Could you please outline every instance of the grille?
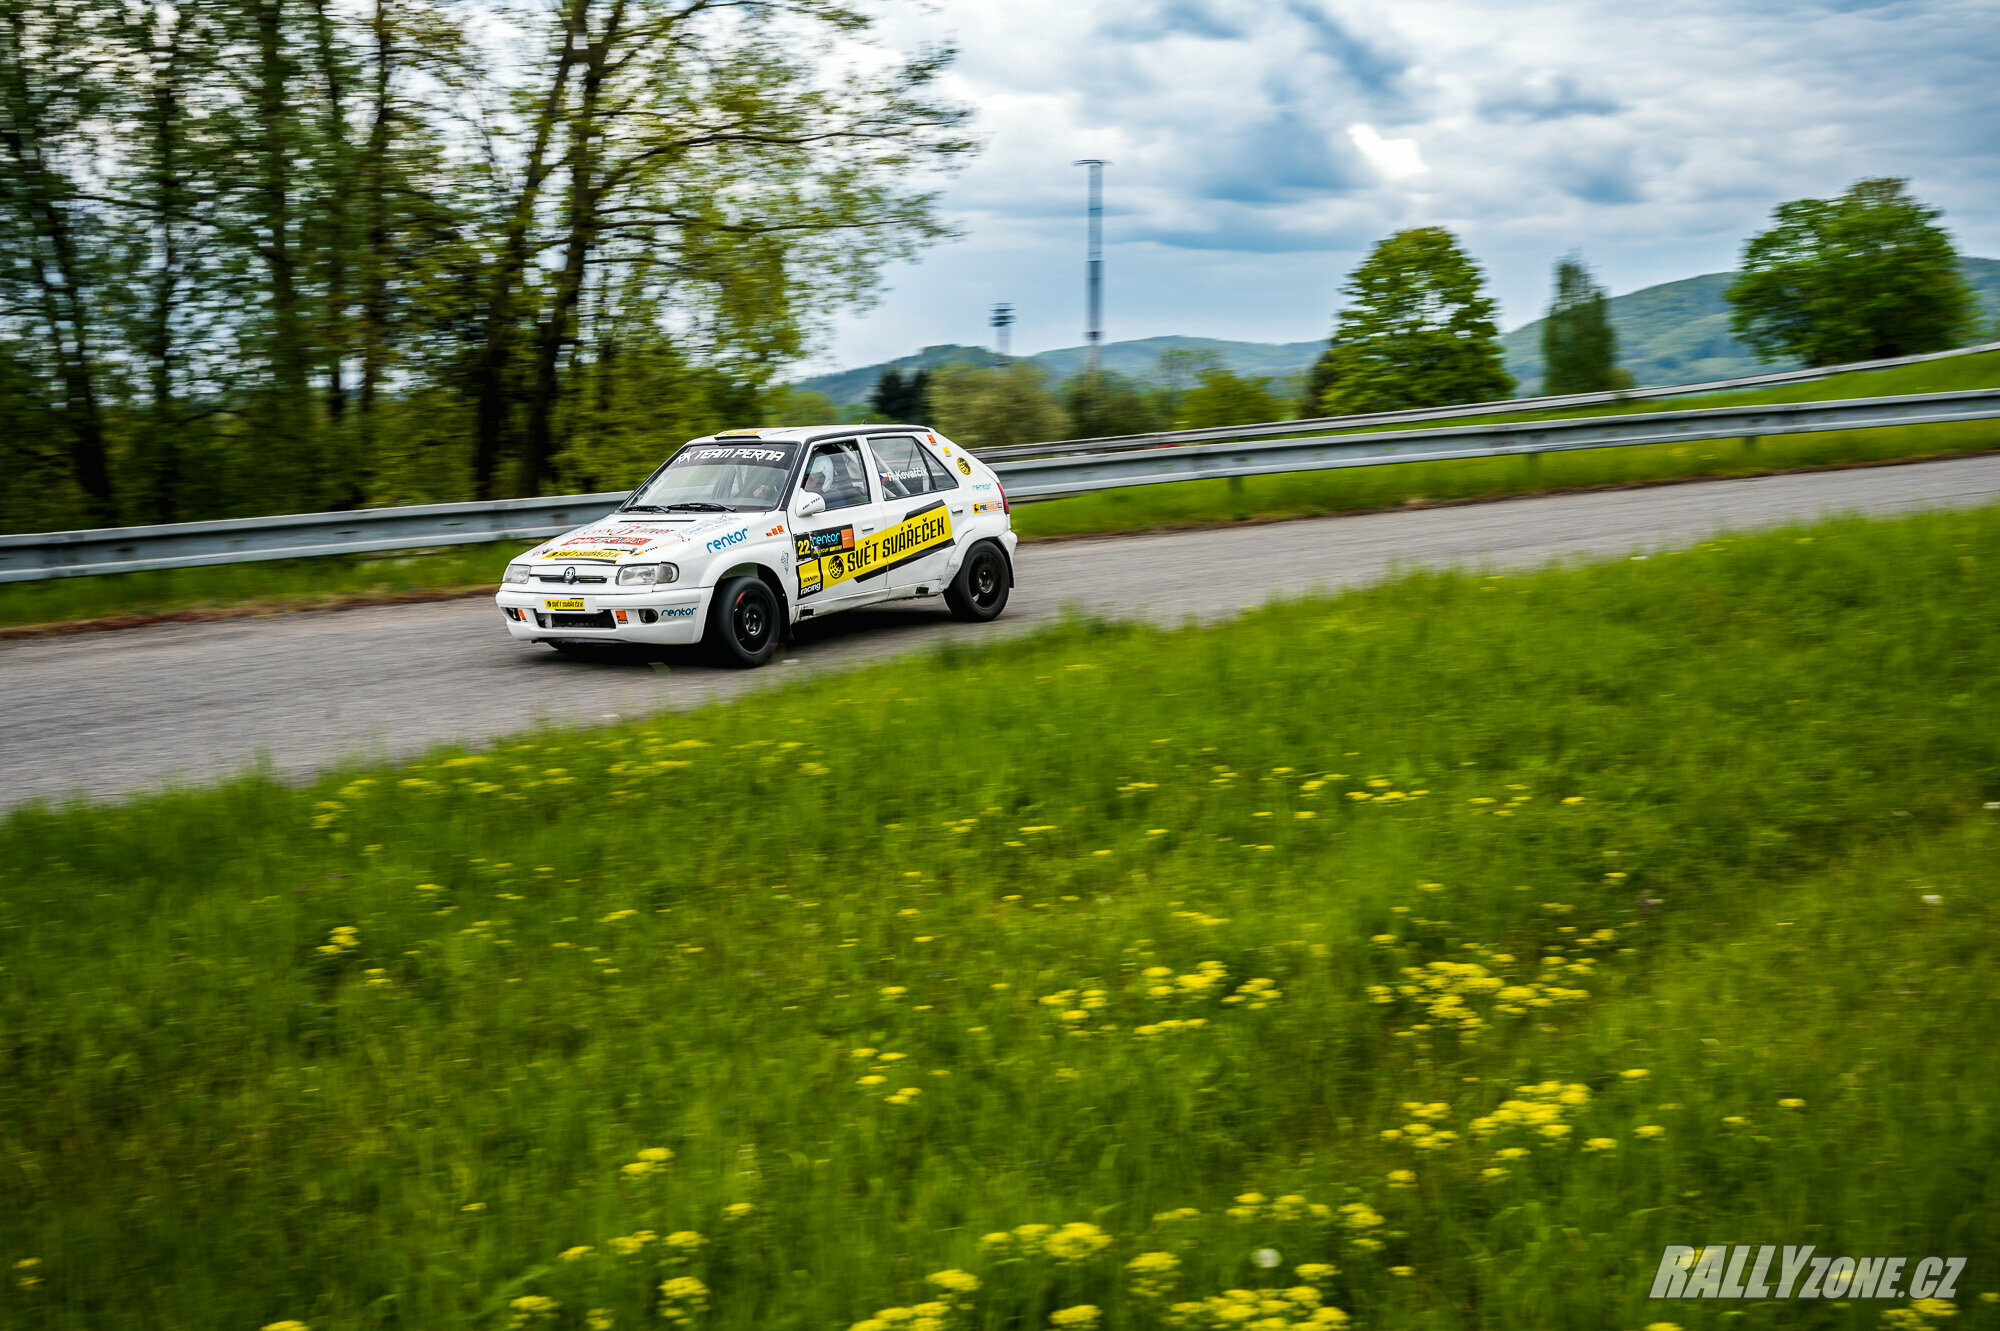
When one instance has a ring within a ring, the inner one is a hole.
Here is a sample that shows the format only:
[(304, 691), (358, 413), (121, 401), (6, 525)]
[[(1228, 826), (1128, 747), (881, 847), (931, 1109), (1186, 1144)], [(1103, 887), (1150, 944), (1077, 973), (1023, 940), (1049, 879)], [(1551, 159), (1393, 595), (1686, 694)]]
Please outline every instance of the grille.
[(545, 628), (568, 629), (613, 629), (615, 625), (611, 610), (590, 613), (570, 612), (536, 612), (540, 626)]
[[(547, 583), (563, 584), (568, 581), (562, 574), (534, 574), (534, 579)], [(579, 575), (574, 579), (575, 583), (582, 584), (586, 583), (601, 584), (607, 581), (607, 577), (602, 575)]]

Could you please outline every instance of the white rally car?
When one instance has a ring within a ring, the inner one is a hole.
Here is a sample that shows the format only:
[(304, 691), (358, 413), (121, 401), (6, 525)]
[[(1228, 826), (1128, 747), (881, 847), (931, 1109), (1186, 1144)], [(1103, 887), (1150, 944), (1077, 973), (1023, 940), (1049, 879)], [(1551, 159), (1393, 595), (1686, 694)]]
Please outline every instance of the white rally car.
[(726, 432), (694, 440), (677, 451), (611, 514), (538, 547), (508, 564), (497, 601), (511, 636), (567, 650), (589, 643), (706, 644), (726, 664), (760, 666), (797, 622), (878, 602), (942, 594), (955, 617), (973, 622), (995, 619), (1010, 597), (1016, 541), (1006, 497), (992, 470), (933, 430), (906, 425), (782, 428)]

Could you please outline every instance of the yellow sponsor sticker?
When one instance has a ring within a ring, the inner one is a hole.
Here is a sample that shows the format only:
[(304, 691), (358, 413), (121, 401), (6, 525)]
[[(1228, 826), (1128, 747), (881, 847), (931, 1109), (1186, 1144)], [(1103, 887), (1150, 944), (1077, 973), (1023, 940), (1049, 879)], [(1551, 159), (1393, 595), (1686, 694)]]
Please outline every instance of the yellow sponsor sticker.
[(545, 609), (552, 611), (582, 611), (586, 609), (586, 603), (584, 599), (580, 598), (545, 598), (544, 603)]
[(801, 596), (886, 571), (937, 548), (950, 545), (954, 539), (948, 509), (940, 502), (909, 517), (877, 534), (858, 539), (851, 549), (838, 550), (800, 564), (798, 570)]
[(600, 548), (574, 548), (552, 551), (542, 556), (546, 560), (616, 561), (631, 551)]

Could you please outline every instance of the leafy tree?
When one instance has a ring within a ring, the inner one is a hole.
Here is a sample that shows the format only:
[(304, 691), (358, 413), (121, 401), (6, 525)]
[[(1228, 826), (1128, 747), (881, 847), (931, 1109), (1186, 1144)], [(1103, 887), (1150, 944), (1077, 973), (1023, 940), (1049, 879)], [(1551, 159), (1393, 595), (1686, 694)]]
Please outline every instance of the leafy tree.
[(116, 83), (93, 57), (109, 17), (100, 5), (60, 7), (23, 0), (0, 2), (0, 299), (55, 390), (47, 396), (58, 404), (73, 474), (92, 519), (109, 522), (115, 514), (108, 450), (101, 296), (109, 280), (101, 221), (87, 199), (87, 174), (71, 149), (86, 141), (115, 98)]
[(1306, 377), (1296, 409), (1297, 418), (1306, 419), (1320, 416), (1323, 411), (1322, 405), (1327, 399), (1338, 377), (1337, 364), (1337, 344), (1330, 341), (1328, 346), (1315, 360)]
[(1507, 397), (1515, 384), (1504, 368), (1492, 300), (1482, 293), (1482, 273), (1446, 229), (1429, 227), (1401, 231), (1380, 242), (1342, 288), (1351, 302), (1338, 318), (1333, 369), (1335, 382), (1321, 402), (1328, 414), (1377, 412), (1492, 400)]
[(1554, 274), (1555, 292), (1540, 336), (1545, 366), (1543, 392), (1550, 395), (1607, 391), (1617, 385), (1616, 334), (1609, 317), (1607, 292), (1595, 282), (1579, 257), (1573, 254), (1558, 261)]
[[(449, 0), (194, 0), (157, 6), (116, 0), (0, 0), (0, 464), (36, 480), (0, 505), (4, 526), (166, 520), (629, 483), (681, 437), (764, 418), (775, 368), (795, 358), (835, 308), (868, 300), (881, 266), (946, 233), (923, 180), (967, 151), (962, 109), (937, 92), (952, 53), (928, 48), (900, 60), (865, 50), (874, 20), (839, 0), (570, 0), (504, 9), (496, 27)], [(785, 411), (824, 416), (817, 402), (786, 399)]]
[(868, 399), (872, 411), (885, 423), (929, 424), (928, 392), (930, 377), (928, 369), (915, 369), (907, 378), (893, 366), (883, 370)]
[(1079, 439), (1146, 433), (1168, 428), (1172, 419), (1161, 394), (1116, 372), (1101, 370), (1074, 375), (1062, 385), (1058, 396), (1069, 419), (1070, 428)]
[(1062, 407), (1046, 388), (1047, 371), (1031, 361), (1017, 360), (1004, 367), (983, 368), (962, 364), (946, 365), (932, 376), (930, 390), (933, 425), (948, 437), (968, 447), (989, 447), (1041, 442), (1071, 437), (1070, 423)]
[(1909, 197), (1903, 179), (1861, 179), (1837, 200), (1801, 199), (1778, 206), (1774, 226), (1747, 241), (1740, 275), (1724, 293), (1732, 305), (1731, 330), (1767, 360), (1790, 356), (1814, 366), (1943, 350), (1958, 345), (1973, 332), (1975, 300), (1963, 277), (1948, 233), (1934, 223), (1940, 212)]
[(1274, 421), (1284, 416), (1284, 408), (1269, 390), (1267, 378), (1244, 378), (1220, 366), (1211, 366), (1197, 371), (1197, 384), (1182, 396), (1178, 423), (1184, 428), (1206, 428)]

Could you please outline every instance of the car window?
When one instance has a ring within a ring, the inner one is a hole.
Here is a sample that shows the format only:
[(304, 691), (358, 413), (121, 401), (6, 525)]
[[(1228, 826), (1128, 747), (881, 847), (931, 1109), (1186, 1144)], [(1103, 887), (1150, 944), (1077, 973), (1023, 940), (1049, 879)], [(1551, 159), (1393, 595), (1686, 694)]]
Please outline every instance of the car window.
[(955, 489), (959, 484), (958, 480), (942, 462), (927, 450), (920, 449), (921, 456), (931, 476), (931, 490), (936, 491)]
[(828, 511), (869, 503), (869, 492), (859, 442), (848, 440), (816, 447), (808, 464), (801, 486), (802, 492), (822, 494)]
[(885, 499), (900, 499), (920, 495), (937, 488), (932, 470), (926, 467), (924, 453), (914, 438), (901, 436), (871, 438), (868, 445), (876, 460)]

